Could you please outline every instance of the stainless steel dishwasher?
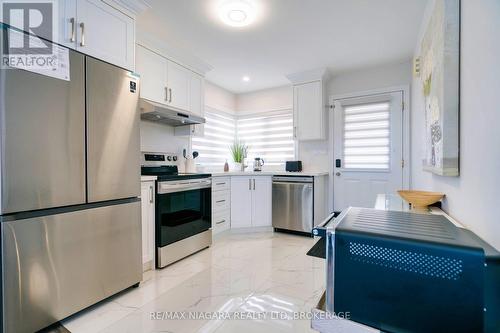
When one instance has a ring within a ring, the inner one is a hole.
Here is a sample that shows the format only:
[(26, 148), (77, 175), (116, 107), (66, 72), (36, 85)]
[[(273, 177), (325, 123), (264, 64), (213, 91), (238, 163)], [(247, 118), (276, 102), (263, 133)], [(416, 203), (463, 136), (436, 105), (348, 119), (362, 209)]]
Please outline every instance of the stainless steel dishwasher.
[(314, 182), (313, 177), (297, 176), (274, 176), (272, 186), (272, 223), (275, 230), (285, 230), (308, 233), (312, 232), (314, 216), (314, 195), (313, 186)]

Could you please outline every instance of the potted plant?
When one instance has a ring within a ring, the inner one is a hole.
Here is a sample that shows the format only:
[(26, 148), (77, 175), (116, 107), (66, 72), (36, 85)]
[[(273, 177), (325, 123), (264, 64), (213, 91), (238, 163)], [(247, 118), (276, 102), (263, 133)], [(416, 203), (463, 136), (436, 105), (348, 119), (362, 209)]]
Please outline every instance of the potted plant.
[(244, 164), (244, 160), (247, 155), (248, 150), (248, 146), (247, 146), (243, 143), (239, 141), (235, 141), (230, 147), (231, 154), (233, 158), (235, 165), (236, 169), (239, 171), (244, 171), (245, 166)]

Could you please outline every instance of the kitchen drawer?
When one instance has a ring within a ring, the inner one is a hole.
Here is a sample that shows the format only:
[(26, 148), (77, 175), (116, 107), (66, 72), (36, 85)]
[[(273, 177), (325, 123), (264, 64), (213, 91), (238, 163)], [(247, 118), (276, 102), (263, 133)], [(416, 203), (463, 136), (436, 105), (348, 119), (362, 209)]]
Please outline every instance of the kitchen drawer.
[(227, 210), (230, 208), (230, 192), (228, 191), (217, 191), (219, 192), (214, 192), (212, 195), (212, 208), (214, 213), (222, 211)]
[(216, 212), (213, 213), (212, 224), (213, 233), (215, 234), (229, 229), (230, 227), (230, 210), (228, 209), (223, 211), (215, 213)]
[(230, 188), (230, 178), (228, 177), (213, 177), (212, 180), (212, 191), (214, 192), (218, 191), (229, 190)]

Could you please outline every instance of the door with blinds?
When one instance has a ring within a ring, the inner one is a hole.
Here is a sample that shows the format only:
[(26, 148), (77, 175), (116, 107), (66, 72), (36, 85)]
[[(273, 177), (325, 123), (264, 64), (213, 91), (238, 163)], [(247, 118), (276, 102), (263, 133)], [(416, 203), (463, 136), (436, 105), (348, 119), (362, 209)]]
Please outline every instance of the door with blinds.
[(378, 194), (394, 194), (403, 187), (403, 117), (402, 113), (403, 93), (400, 91), (391, 93), (361, 97), (341, 99), (334, 101), (334, 211), (341, 211), (349, 206), (366, 207), (373, 207)]

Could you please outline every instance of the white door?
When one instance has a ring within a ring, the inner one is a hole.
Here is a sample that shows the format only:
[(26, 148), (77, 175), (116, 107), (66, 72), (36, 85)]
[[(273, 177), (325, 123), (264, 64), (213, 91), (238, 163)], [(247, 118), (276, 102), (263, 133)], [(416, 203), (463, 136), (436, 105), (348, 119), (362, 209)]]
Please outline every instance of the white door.
[(250, 177), (236, 176), (231, 178), (231, 228), (252, 227), (252, 182)]
[(84, 53), (113, 64), (127, 69), (134, 70), (135, 66), (134, 54), (135, 44), (135, 25), (133, 19), (100, 0), (77, 0), (78, 27), (77, 40), (77, 50)]
[(190, 77), (190, 71), (183, 67), (171, 61), (168, 61), (168, 79), (169, 99), (168, 104), (179, 109), (189, 111), (190, 102), (189, 99)]
[(384, 94), (374, 95), (368, 97), (350, 98), (334, 101), (334, 192), (334, 211), (341, 211), (349, 206), (368, 207), (373, 207), (378, 194), (395, 194), (398, 189), (403, 189), (403, 136), (402, 91)]
[(64, 1), (58, 1), (58, 11), (59, 19), (58, 24), (59, 34), (58, 43), (72, 49), (76, 49), (76, 36), (78, 28), (77, 25), (77, 8), (76, 0), (68, 0)]
[[(204, 116), (204, 78), (200, 75), (191, 71), (190, 82), (190, 89), (189, 93), (190, 99), (190, 112), (200, 116)], [(204, 124), (197, 124), (193, 126), (193, 135), (198, 136), (204, 136)]]
[(202, 76), (192, 72), (190, 76), (190, 89), (189, 93), (190, 99), (190, 106), (189, 111), (196, 115), (203, 116), (203, 112), (204, 98), (203, 94), (204, 92), (203, 85), (204, 87), (204, 80)]
[(319, 140), (324, 138), (324, 115), (325, 111), (322, 100), (322, 85), (321, 80), (294, 86), (294, 117), (295, 135), (297, 139), (302, 141), (309, 140)]
[(254, 177), (252, 180), (252, 227), (267, 226), (272, 227), (272, 177)]
[(165, 104), (168, 102), (167, 79), (167, 59), (137, 44), (136, 53), (136, 72), (141, 76), (140, 87), (140, 93), (141, 97), (156, 102)]
[(141, 194), (142, 238), (142, 250), (143, 264), (154, 261), (155, 233), (155, 215), (154, 190), (155, 182), (141, 182)]

